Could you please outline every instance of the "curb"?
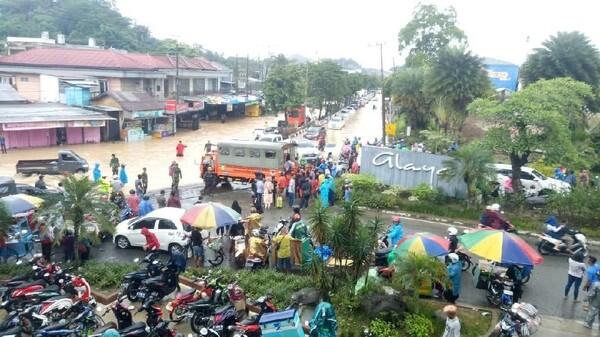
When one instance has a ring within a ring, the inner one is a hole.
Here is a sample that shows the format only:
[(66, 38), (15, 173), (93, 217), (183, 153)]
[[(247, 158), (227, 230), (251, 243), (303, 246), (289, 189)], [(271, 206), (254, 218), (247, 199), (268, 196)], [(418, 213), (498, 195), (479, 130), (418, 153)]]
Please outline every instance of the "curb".
[[(418, 213), (414, 214), (398, 211), (397, 212), (385, 209), (381, 210), (371, 208), (363, 206), (359, 206), (359, 209), (382, 213), (392, 215), (398, 215), (405, 218), (416, 220), (420, 220), (444, 224), (447, 226), (452, 226), (463, 229), (472, 229), (478, 225), (474, 223), (467, 223), (459, 221), (454, 219), (450, 219), (442, 217), (437, 217)], [(526, 230), (519, 230), (517, 234), (528, 237), (537, 239), (539, 238), (538, 233)], [(589, 246), (600, 247), (600, 241), (594, 240), (589, 240), (588, 243)]]

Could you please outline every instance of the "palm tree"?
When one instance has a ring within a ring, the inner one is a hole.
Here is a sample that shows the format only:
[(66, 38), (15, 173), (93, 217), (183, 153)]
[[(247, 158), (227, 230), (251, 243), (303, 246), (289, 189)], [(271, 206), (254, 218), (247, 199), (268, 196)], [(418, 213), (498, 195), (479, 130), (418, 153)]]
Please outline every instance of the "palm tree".
[(363, 214), (363, 211), (359, 209), (358, 203), (355, 201), (347, 203), (344, 203), (343, 207), (342, 220), (346, 226), (345, 231), (351, 235), (356, 232), (356, 231), (362, 224), (360, 218)]
[(313, 208), (311, 213), (309, 219), (310, 228), (312, 237), (320, 244), (324, 244), (328, 242), (330, 235), (331, 230), (330, 227), (330, 222), (331, 218), (327, 208), (322, 207), (321, 203), (317, 202)]
[(377, 247), (378, 243), (378, 234), (384, 226), (383, 222), (378, 217), (370, 222), (368, 226), (362, 226), (357, 229), (354, 236), (350, 237), (347, 243), (347, 250), (348, 256), (352, 261), (353, 276), (355, 281), (359, 278), (360, 274), (369, 266), (374, 251)]
[[(40, 216), (45, 218), (46, 223), (57, 222), (61, 220), (72, 222), (75, 241), (77, 244), (82, 236), (91, 236), (90, 239), (94, 240), (98, 237), (86, 231), (82, 233), (81, 228), (85, 220), (85, 215), (91, 215), (95, 221), (100, 225), (99, 231), (113, 232), (114, 228), (113, 219), (116, 214), (116, 207), (113, 203), (106, 201), (106, 195), (100, 193), (97, 184), (92, 181), (86, 176), (82, 177), (78, 177), (74, 175), (69, 175), (61, 182), (64, 189), (64, 200), (52, 205), (45, 205), (41, 212)], [(78, 260), (78, 254), (76, 256)]]
[(407, 290), (412, 290), (413, 296), (418, 297), (420, 289), (425, 285), (429, 285), (435, 283), (446, 284), (448, 280), (447, 271), (444, 264), (432, 257), (425, 255), (409, 254), (408, 256), (397, 259), (395, 264), (396, 270), (393, 277), (393, 284)]
[(444, 161), (444, 165), (446, 170), (442, 177), (447, 180), (462, 179), (467, 186), (467, 199), (469, 207), (477, 203), (478, 186), (481, 190), (493, 179), (494, 173), (490, 166), (492, 159), (491, 153), (477, 144), (473, 144), (463, 147), (451, 154), (454, 159)]

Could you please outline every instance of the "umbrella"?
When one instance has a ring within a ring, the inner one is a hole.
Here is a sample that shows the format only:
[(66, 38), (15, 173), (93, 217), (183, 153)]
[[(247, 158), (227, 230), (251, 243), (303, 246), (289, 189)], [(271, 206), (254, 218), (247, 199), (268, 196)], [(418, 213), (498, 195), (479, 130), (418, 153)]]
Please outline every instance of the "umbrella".
[(394, 252), (396, 257), (404, 257), (411, 253), (419, 255), (438, 256), (444, 255), (448, 253), (449, 241), (440, 236), (428, 233), (415, 233), (417, 234), (409, 235), (398, 242), (397, 247)]
[(195, 227), (203, 229), (209, 229), (231, 225), (236, 223), (241, 220), (241, 215), (232, 209), (219, 203), (208, 202), (195, 205), (186, 211), (181, 218), (181, 221)]
[(526, 265), (532, 266), (541, 264), (544, 261), (541, 255), (522, 239), (515, 235), (501, 230), (480, 230), (465, 234), (459, 237), (460, 241), (466, 249), (483, 258), (500, 263)]
[(9, 213), (13, 215), (15, 214), (24, 213), (33, 209), (39, 208), (43, 204), (44, 200), (40, 198), (24, 194), (17, 194), (15, 195), (11, 195), (0, 198), (0, 202), (4, 205)]

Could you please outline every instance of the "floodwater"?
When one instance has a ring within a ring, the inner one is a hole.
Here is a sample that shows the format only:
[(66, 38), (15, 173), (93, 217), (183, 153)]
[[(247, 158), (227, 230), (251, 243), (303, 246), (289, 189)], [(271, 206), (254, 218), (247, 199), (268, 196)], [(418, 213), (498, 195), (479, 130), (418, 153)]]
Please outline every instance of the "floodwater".
[[(181, 168), (183, 177), (180, 185), (196, 184), (200, 182), (199, 167), (205, 144), (210, 140), (212, 144), (222, 140), (241, 139), (251, 139), (253, 129), (265, 127), (265, 121), (271, 126), (276, 125), (278, 119), (284, 117), (265, 116), (255, 118), (247, 117), (229, 120), (223, 124), (218, 121), (203, 121), (199, 130), (194, 131), (180, 128), (175, 136), (161, 139), (154, 139), (148, 136), (144, 141), (132, 142), (120, 142), (56, 146), (51, 147), (9, 150), (7, 154), (0, 154), (0, 176), (12, 176), (17, 182), (34, 183), (37, 177), (33, 176), (27, 177), (16, 174), (15, 167), (17, 160), (51, 159), (57, 157), (57, 151), (62, 148), (72, 150), (87, 160), (92, 170), (94, 163), (100, 163), (102, 174), (108, 176), (112, 175), (108, 165), (112, 153), (116, 154), (121, 163), (125, 163), (129, 181), (126, 188), (132, 188), (134, 181), (143, 168), (147, 168), (149, 179), (149, 189), (157, 189), (170, 186), (170, 178), (168, 174), (168, 167), (172, 161), (176, 161)], [(346, 137), (360, 136), (365, 141), (381, 135), (381, 122), (379, 110), (373, 110), (371, 103), (352, 115), (346, 122), (346, 126), (341, 130), (328, 130), (328, 144), (335, 144), (337, 149)], [(175, 147), (180, 139), (187, 146), (184, 157), (175, 157)], [(46, 176), (45, 180), (49, 186), (57, 186), (60, 176)]]

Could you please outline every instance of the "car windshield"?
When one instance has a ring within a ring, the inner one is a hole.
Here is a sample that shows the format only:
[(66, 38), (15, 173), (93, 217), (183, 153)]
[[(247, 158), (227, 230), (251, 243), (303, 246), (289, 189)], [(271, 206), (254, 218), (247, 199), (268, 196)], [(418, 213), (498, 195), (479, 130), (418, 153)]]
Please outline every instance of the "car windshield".
[(542, 174), (539, 172), (535, 170), (531, 170), (533, 171), (531, 173), (536, 177), (542, 180), (546, 180), (546, 177)]
[(320, 129), (319, 127), (310, 127), (309, 129), (308, 127), (308, 132), (311, 133), (318, 133)]

